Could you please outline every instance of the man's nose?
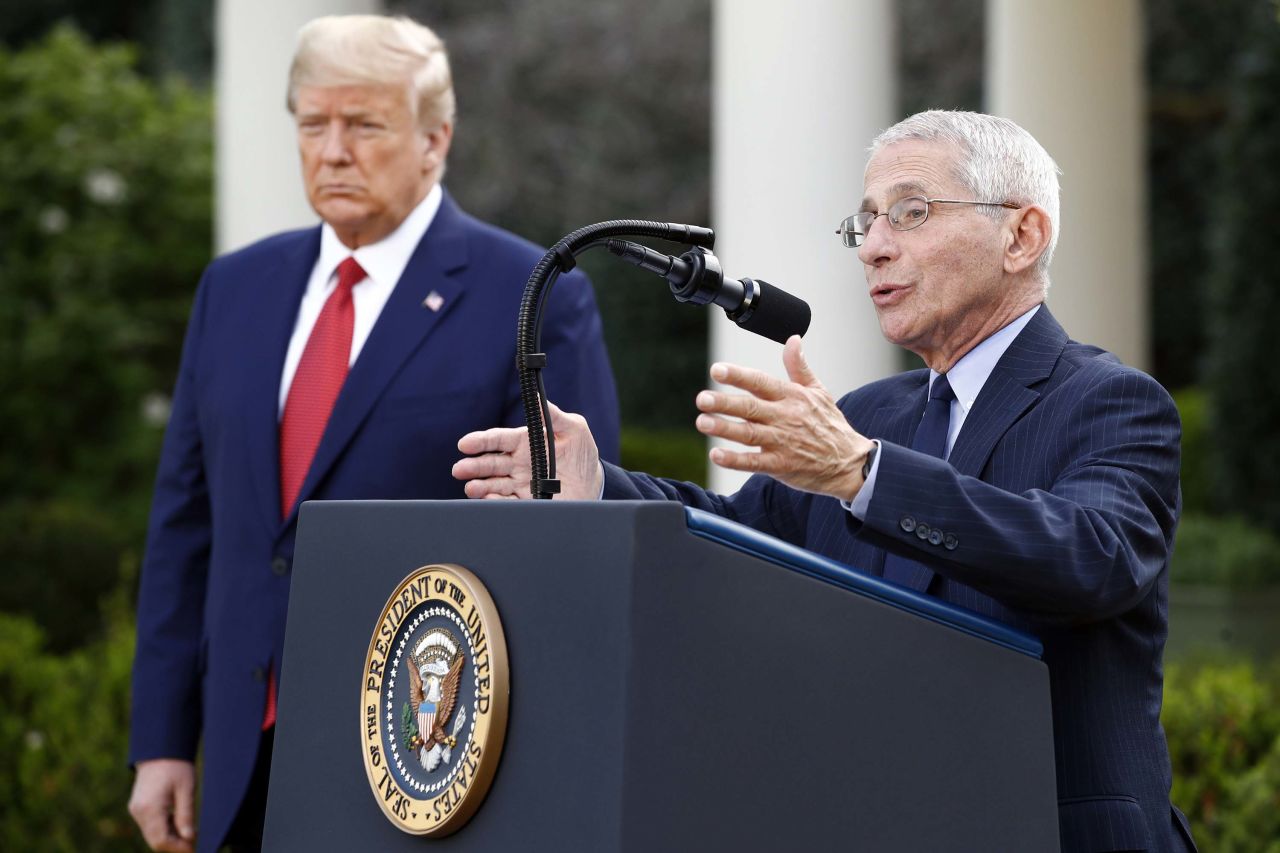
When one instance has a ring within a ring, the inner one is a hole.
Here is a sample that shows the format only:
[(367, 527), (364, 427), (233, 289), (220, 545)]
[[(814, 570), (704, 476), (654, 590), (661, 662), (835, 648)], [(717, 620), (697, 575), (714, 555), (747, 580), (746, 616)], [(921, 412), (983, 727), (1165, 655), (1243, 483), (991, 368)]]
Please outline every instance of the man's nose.
[(348, 146), (344, 126), (338, 122), (331, 122), (326, 129), (322, 151), (322, 158), (326, 163), (337, 164), (348, 162), (350, 158), (350, 150)]
[(891, 227), (886, 216), (878, 216), (871, 222), (858, 249), (859, 260), (866, 265), (873, 266), (891, 260), (897, 255), (897, 233)]

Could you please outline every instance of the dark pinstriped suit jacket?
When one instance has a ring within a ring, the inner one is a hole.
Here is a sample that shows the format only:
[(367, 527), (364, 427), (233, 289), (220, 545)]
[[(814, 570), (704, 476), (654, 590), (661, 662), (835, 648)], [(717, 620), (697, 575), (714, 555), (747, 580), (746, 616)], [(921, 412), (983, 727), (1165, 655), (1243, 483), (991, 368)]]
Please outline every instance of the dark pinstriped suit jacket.
[(1162, 653), (1167, 633), (1167, 570), (1179, 509), (1180, 422), (1172, 399), (1154, 380), (1099, 349), (1073, 342), (1043, 306), (1005, 352), (969, 413), (947, 462), (908, 449), (926, 403), (928, 371), (919, 369), (865, 386), (840, 400), (839, 406), (855, 429), (882, 442), (876, 486), (865, 521), (860, 523), (834, 499), (799, 492), (758, 474), (731, 497), (606, 466), (606, 499), (675, 499), (729, 518), (879, 576), (888, 550), (920, 561), (932, 571), (918, 571), (911, 586), (1029, 631), (1042, 639), (1051, 679), (1062, 851), (1194, 850), (1182, 816), (1170, 807), (1170, 761), (1159, 718), (1162, 696)]

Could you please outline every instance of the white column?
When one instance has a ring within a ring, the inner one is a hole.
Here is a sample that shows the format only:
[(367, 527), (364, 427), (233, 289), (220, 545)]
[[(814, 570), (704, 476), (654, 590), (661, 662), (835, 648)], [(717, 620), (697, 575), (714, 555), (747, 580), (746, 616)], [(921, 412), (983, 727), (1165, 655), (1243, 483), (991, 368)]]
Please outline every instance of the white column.
[(381, 12), (380, 0), (218, 0), (217, 13), (215, 80), (217, 98), (216, 141), (216, 248), (221, 253), (285, 229), (313, 224), (318, 220), (306, 200), (301, 181), (294, 125), (286, 109), (287, 76), (299, 27), (313, 18), (329, 14)]
[(1110, 349), (1128, 364), (1145, 368), (1149, 362), (1149, 318), (1145, 260), (1147, 251), (1141, 5), (1135, 0), (987, 0), (987, 102), (989, 111), (1016, 121), (1040, 140), (1062, 169), (1061, 237), (1051, 271), (1050, 307), (1072, 337)]
[[(892, 5), (888, 0), (715, 0), (713, 8), (714, 92), (713, 189), (716, 250), (728, 276), (761, 278), (807, 300), (814, 311), (804, 349), (814, 369), (835, 396), (895, 371), (898, 352), (882, 338), (855, 250), (843, 248), (835, 231), (841, 219), (857, 210), (861, 200), (866, 149), (872, 138), (895, 120), (895, 94)], [(711, 311), (711, 358), (760, 368), (785, 377), (779, 345), (737, 328), (717, 309)], [(746, 478), (711, 465), (711, 487), (719, 492), (733, 492)]]

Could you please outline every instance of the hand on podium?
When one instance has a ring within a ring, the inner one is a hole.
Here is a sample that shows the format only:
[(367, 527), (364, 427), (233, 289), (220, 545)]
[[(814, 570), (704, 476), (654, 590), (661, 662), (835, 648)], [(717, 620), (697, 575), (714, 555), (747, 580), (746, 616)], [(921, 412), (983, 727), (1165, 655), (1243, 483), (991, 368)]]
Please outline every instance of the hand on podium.
[[(531, 497), (530, 480), (531, 474), (527, 429), (521, 428), (497, 428), (465, 434), (458, 442), (458, 449), (469, 456), (455, 463), (451, 472), (456, 479), (466, 481), (465, 492), (470, 499), (527, 499)], [(569, 500), (597, 500), (603, 487), (603, 473), (597, 447), (586, 420), (581, 415), (564, 412), (553, 404), (548, 404), (555, 436), (556, 456), (556, 475), (561, 483), (561, 492), (554, 497)]]

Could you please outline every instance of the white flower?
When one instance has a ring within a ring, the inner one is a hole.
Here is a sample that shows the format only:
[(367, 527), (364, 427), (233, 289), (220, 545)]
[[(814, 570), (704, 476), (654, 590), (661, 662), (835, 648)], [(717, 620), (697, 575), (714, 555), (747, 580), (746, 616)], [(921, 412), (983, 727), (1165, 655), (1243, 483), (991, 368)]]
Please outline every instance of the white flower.
[(55, 205), (49, 205), (39, 212), (38, 219), (38, 224), (41, 230), (50, 235), (55, 235), (63, 233), (69, 224), (69, 216), (63, 208)]
[(167, 424), (171, 410), (171, 401), (168, 396), (159, 392), (151, 392), (142, 399), (141, 414), (144, 422), (150, 426), (161, 427)]
[(124, 200), (127, 188), (125, 180), (119, 173), (107, 168), (93, 169), (85, 175), (84, 190), (92, 200), (100, 204), (109, 205), (118, 204)]

